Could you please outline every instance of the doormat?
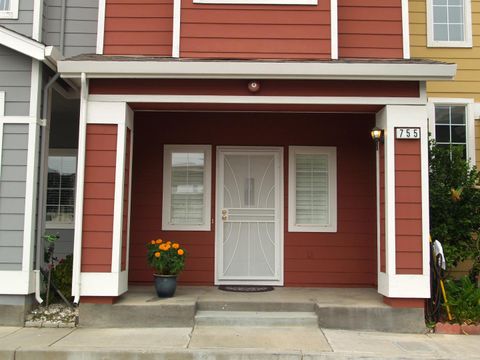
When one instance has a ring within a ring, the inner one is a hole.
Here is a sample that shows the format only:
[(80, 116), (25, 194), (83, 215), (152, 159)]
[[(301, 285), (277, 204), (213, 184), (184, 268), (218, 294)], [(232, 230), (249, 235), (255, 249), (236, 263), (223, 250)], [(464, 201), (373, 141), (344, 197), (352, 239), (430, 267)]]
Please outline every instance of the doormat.
[(256, 292), (265, 292), (272, 291), (274, 290), (273, 286), (264, 286), (242, 285), (222, 285), (218, 287), (218, 289), (223, 291), (238, 292), (247, 292), (251, 293)]

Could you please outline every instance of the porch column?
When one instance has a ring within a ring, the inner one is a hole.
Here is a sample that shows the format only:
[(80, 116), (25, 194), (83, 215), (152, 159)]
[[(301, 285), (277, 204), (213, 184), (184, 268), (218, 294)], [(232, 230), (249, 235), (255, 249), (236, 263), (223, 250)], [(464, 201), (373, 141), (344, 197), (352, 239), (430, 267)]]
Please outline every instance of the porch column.
[(112, 303), (116, 297), (128, 290), (128, 254), (129, 234), (131, 165), (133, 126), (133, 112), (125, 102), (99, 102), (85, 101), (82, 107), (84, 118), (80, 122), (80, 133), (78, 165), (78, 184), (77, 191), (74, 259), (73, 290), (75, 296), (81, 296), (80, 302)]
[[(378, 292), (383, 295), (385, 303), (398, 307), (414, 307), (423, 308), (423, 298), (430, 298), (429, 273), (429, 217), (428, 162), (428, 137), (426, 106), (396, 106), (388, 105), (376, 114), (376, 126), (384, 130), (384, 141), (377, 152), (377, 162), (378, 268)], [(418, 139), (412, 130), (419, 130)], [(406, 137), (405, 128), (411, 129)]]

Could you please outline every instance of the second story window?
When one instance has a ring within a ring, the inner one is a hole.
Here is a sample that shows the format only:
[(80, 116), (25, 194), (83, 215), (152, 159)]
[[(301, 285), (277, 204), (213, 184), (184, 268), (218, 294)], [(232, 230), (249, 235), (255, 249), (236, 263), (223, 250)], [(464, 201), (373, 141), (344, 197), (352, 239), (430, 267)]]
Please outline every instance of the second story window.
[(17, 19), (18, 17), (18, 4), (19, 0), (0, 0), (0, 19)]
[(428, 28), (428, 47), (472, 47), (472, 32), (471, 9), (471, 0), (427, 0)]

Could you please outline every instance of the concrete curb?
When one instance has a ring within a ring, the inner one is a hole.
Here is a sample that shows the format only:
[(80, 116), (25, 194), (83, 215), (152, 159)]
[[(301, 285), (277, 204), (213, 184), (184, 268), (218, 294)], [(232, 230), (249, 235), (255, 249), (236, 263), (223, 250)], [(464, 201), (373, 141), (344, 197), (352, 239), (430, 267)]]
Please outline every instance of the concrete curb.
[(0, 350), (0, 360), (15, 360), (15, 350)]

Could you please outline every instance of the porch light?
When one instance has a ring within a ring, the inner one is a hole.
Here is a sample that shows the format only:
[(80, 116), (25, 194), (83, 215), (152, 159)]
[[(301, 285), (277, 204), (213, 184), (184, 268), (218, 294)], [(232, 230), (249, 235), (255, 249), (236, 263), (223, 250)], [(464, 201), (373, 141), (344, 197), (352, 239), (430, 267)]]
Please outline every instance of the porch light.
[(383, 130), (377, 127), (374, 127), (371, 131), (371, 136), (374, 141), (376, 146), (376, 150), (380, 149), (379, 148), (379, 142), (383, 142)]

